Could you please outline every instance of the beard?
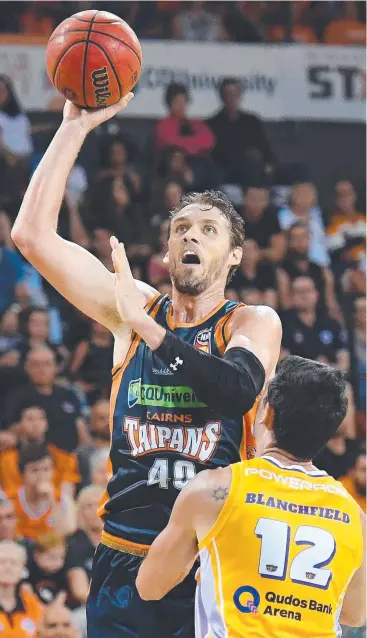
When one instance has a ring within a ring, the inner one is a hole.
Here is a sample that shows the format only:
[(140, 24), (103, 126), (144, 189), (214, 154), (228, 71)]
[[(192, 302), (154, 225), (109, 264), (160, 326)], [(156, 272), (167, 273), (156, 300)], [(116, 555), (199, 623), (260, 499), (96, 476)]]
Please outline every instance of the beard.
[(177, 264), (170, 265), (169, 270), (172, 282), (175, 288), (179, 293), (191, 296), (197, 296), (209, 288), (213, 282), (217, 280), (223, 272), (225, 265), (222, 260), (216, 260), (211, 263), (207, 271), (202, 272), (201, 274), (196, 274), (194, 269), (182, 267), (181, 263), (177, 268)]

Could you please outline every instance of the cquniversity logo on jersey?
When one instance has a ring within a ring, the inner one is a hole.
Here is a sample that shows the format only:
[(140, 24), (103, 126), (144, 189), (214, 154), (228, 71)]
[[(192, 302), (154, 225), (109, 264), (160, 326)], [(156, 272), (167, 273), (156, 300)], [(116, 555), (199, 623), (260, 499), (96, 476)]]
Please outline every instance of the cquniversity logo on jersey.
[(233, 597), (234, 603), (237, 609), (241, 612), (246, 614), (250, 613), (254, 614), (258, 613), (258, 611), (260, 600), (260, 594), (256, 589), (251, 586), (242, 586), (236, 590)]
[(134, 406), (139, 401), (141, 394), (141, 378), (138, 378), (140, 379), (130, 381), (128, 389), (128, 405), (130, 408)]
[(137, 404), (147, 406), (160, 407), (169, 409), (180, 408), (198, 408), (207, 407), (204, 403), (199, 401), (193, 391), (188, 386), (164, 386), (149, 384), (142, 384), (140, 377), (139, 379), (130, 381), (128, 389), (128, 406), (131, 408)]

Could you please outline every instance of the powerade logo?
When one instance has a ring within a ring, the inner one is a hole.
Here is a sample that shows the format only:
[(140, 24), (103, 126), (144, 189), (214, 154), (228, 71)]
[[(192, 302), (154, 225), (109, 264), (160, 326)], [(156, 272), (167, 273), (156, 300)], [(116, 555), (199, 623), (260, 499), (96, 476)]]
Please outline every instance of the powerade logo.
[(158, 385), (142, 384), (140, 379), (130, 381), (128, 391), (128, 404), (129, 408), (139, 405), (169, 408), (198, 408), (207, 407), (204, 403), (199, 401), (193, 391), (188, 386), (170, 386), (166, 387)]
[(260, 602), (260, 594), (256, 589), (251, 586), (242, 586), (236, 590), (233, 597), (234, 603), (237, 609), (241, 612), (246, 614), (250, 613), (254, 614), (258, 613), (258, 610)]

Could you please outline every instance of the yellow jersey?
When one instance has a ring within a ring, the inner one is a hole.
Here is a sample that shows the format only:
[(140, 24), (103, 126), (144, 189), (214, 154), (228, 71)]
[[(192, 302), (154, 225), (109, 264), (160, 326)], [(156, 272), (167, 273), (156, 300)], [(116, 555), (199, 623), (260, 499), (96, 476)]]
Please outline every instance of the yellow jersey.
[(284, 466), (270, 455), (232, 465), (232, 482), (228, 497), (215, 524), (199, 544), (201, 568), (196, 601), (196, 635), (201, 638), (310, 638), (330, 638), (340, 636), (339, 616), (347, 587), (355, 571), (361, 566), (363, 553), (363, 539), (359, 506), (338, 481), (319, 470), (307, 471), (299, 465)]

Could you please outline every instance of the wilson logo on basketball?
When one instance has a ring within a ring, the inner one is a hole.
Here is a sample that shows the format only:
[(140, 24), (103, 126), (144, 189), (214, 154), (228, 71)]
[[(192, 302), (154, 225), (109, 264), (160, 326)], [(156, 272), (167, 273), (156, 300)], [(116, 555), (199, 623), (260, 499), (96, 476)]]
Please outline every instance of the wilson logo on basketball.
[(107, 100), (112, 95), (109, 90), (110, 81), (108, 75), (107, 70), (107, 66), (92, 72), (92, 81), (94, 88), (95, 86), (94, 92), (96, 100), (97, 107), (101, 107), (105, 106)]

